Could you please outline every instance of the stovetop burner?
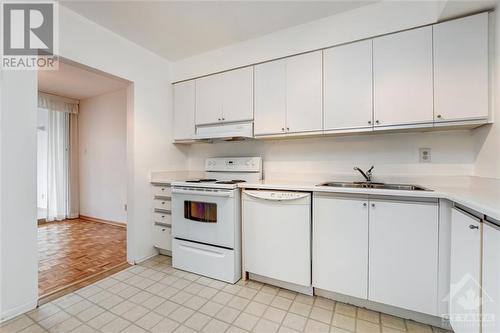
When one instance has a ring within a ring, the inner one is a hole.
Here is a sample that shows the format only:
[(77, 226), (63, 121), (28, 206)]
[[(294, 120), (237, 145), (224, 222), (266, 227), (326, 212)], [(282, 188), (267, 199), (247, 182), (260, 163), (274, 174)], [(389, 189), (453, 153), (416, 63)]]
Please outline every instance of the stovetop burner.
[(214, 182), (218, 181), (216, 179), (206, 178), (204, 179), (188, 180), (185, 182), (192, 183), (201, 183), (210, 182)]
[(226, 181), (216, 181), (216, 184), (235, 184), (239, 183), (246, 182), (245, 180), (228, 180)]

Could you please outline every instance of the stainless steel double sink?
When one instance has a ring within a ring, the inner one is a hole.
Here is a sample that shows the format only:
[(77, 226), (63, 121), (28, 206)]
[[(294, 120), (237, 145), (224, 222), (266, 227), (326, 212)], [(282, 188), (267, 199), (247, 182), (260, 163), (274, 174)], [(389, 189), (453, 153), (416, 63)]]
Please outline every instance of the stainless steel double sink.
[(407, 184), (392, 184), (386, 183), (364, 182), (326, 182), (316, 185), (318, 186), (322, 186), (342, 188), (347, 188), (380, 189), (395, 190), (418, 191), (433, 191), (431, 190), (417, 185)]

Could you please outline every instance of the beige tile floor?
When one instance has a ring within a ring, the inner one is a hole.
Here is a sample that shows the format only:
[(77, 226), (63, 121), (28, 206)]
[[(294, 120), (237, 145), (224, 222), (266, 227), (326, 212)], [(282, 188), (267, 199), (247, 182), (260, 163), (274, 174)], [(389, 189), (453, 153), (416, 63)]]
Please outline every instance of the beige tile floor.
[(414, 322), (318, 297), (312, 297), (252, 281), (232, 285), (171, 268), (171, 258), (164, 256), (158, 256), (42, 306), (26, 314), (13, 319), (0, 326), (0, 333), (23, 332), (71, 332), (75, 333), (98, 332), (110, 333), (121, 332), (139, 333), (144, 332), (192, 332), (235, 333), (239, 332), (288, 333), (298, 332), (363, 333), (442, 333), (447, 331)]

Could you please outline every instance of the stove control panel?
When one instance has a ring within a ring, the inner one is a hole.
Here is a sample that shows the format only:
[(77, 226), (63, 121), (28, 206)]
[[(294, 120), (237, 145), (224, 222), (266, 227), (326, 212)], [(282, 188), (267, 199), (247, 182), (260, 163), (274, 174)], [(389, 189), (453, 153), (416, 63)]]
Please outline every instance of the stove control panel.
[(236, 157), (232, 158), (207, 158), (205, 161), (205, 171), (231, 172), (261, 172), (262, 168), (262, 161), (261, 157)]

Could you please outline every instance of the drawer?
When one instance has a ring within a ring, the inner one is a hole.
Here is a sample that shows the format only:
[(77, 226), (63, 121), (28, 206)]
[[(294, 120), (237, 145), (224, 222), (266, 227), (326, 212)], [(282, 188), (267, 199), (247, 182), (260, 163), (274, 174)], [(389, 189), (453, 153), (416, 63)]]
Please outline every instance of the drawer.
[(170, 197), (171, 195), (171, 189), (170, 185), (154, 185), (153, 188), (153, 195), (156, 197)]
[(173, 267), (179, 269), (195, 273), (231, 283), (237, 282), (241, 276), (241, 262), (235, 258), (235, 254), (233, 250), (216, 247), (203, 244), (185, 241), (173, 238), (172, 247), (172, 259)]
[(165, 210), (170, 211), (171, 209), (171, 200), (169, 199), (154, 199), (153, 202), (153, 206), (156, 211), (156, 209), (161, 210)]
[(171, 251), (172, 247), (171, 227), (162, 225), (154, 224), (153, 229), (153, 245), (158, 248)]
[(171, 215), (170, 213), (162, 212), (154, 212), (153, 215), (153, 222), (156, 222), (164, 224), (171, 225)]

